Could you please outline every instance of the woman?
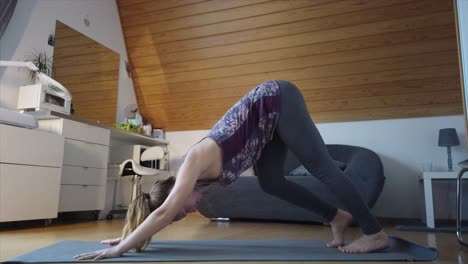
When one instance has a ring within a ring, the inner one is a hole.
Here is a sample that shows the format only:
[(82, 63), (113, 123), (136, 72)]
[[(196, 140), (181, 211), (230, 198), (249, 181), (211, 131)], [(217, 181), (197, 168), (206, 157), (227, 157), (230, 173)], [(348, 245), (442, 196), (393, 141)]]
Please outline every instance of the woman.
[[(377, 221), (370, 213), (368, 208), (353, 185), (334, 163), (316, 127), (310, 117), (302, 95), (292, 83), (285, 81), (267, 81), (254, 88), (232, 107), (214, 127), (207, 136), (190, 149), (178, 173), (176, 180), (172, 178), (157, 183), (150, 194), (142, 194), (130, 207), (127, 216), (127, 223), (124, 229), (123, 239), (106, 240), (102, 242), (117, 246), (108, 249), (82, 254), (75, 257), (80, 260), (117, 257), (131, 249), (142, 250), (150, 240), (152, 236), (172, 222), (182, 219), (187, 213), (195, 211), (202, 194), (198, 191), (199, 186), (215, 183), (225, 185), (232, 183), (247, 168), (254, 166), (261, 188), (266, 192), (301, 207), (315, 212), (323, 217), (331, 226), (333, 238), (327, 245), (348, 253), (366, 253), (389, 247), (389, 239)], [(289, 148), (310, 173), (327, 185), (346, 207), (349, 212), (339, 209), (320, 199), (306, 189), (286, 179), (281, 172), (286, 153)], [(361, 227), (363, 235), (348, 246), (344, 246), (344, 232), (354, 218)]]

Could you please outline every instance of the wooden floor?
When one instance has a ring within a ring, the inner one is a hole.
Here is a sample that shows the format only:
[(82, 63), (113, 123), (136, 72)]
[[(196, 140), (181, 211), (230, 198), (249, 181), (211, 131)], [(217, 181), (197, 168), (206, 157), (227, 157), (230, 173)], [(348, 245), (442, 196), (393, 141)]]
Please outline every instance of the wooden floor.
[[(163, 240), (238, 239), (269, 239), (273, 240), (282, 239), (303, 239), (326, 240), (330, 239), (330, 230), (327, 226), (303, 224), (260, 222), (212, 222), (198, 214), (192, 214), (183, 220), (172, 225), (153, 237), (153, 239)], [(123, 223), (121, 219), (110, 220), (92, 221), (77, 223), (69, 223), (53, 224), (47, 227), (38, 225), (26, 228), (0, 228), (0, 261), (4, 261), (15, 256), (26, 253), (32, 250), (49, 245), (60, 240), (80, 240), (95, 241), (110, 238), (118, 237)], [(420, 244), (438, 248), (440, 258), (433, 263), (468, 263), (468, 247), (464, 247), (458, 244), (454, 234), (444, 233), (402, 232), (394, 230), (393, 225), (385, 224), (386, 232), (390, 235), (397, 236)], [(351, 239), (358, 235), (359, 229), (351, 228), (347, 234), (346, 240)], [(389, 262), (366, 262), (370, 263), (391, 263)], [(261, 262), (266, 264), (271, 262)]]

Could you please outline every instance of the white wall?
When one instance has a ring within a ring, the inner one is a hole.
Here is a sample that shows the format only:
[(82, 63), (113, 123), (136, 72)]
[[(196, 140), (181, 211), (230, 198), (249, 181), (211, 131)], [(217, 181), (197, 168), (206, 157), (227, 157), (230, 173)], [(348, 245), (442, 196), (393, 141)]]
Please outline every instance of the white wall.
[(461, 72), (461, 76), (464, 84), (465, 94), (464, 103), (465, 101), (465, 108), (468, 108), (468, 48), (468, 0), (458, 0), (456, 1), (458, 24), (458, 31), (459, 49), (461, 52), (459, 57), (461, 60), (461, 64), (460, 62), (462, 68)]
[[(45, 51), (52, 56), (53, 48), (47, 44), (49, 34), (54, 34), (56, 19), (109, 48), (121, 55), (118, 94), (118, 109), (123, 109), (128, 103), (136, 103), (132, 80), (128, 76), (125, 70), (124, 61), (128, 59), (117, 7), (115, 0), (101, 0), (97, 1), (91, 0), (30, 0), (26, 1), (18, 1), (14, 14), (0, 42), (0, 60), (18, 60), (22, 61), (35, 50)], [(16, 109), (18, 86), (31, 83), (26, 74), (14, 68), (0, 68), (0, 107)], [(121, 110), (117, 110), (117, 120), (121, 122), (124, 118)], [(90, 26), (86, 27), (83, 21), (84, 17), (90, 20)]]
[[(447, 171), (447, 159), (446, 148), (438, 147), (438, 134), (440, 128), (457, 128), (461, 145), (452, 148), (454, 171), (459, 168), (457, 163), (468, 158), (467, 146), (465, 139), (464, 116), (458, 115), (437, 117), (351, 122), (318, 124), (317, 126), (326, 144), (345, 144), (366, 147), (376, 152), (382, 159), (386, 181), (384, 189), (373, 211), (378, 216), (396, 218), (419, 218), (424, 214), (422, 182), (417, 181), (423, 170), (428, 170), (431, 163), (433, 171)], [(185, 154), (190, 146), (208, 134), (207, 130), (196, 131), (170, 132), (166, 133), (166, 137), (171, 143), (170, 147), (172, 160), (170, 166), (171, 170), (175, 170), (180, 163), (180, 157)], [(455, 181), (435, 183), (434, 190), (436, 217), (443, 219), (455, 219)]]

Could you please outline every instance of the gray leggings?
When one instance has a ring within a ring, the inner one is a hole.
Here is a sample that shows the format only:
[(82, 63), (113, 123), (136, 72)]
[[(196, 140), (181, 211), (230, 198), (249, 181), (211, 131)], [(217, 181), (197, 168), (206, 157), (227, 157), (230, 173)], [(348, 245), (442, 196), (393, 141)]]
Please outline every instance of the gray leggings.
[(267, 144), (255, 166), (260, 186), (264, 191), (281, 199), (321, 215), (326, 221), (331, 222), (337, 212), (337, 208), (327, 202), (322, 200), (313, 193), (299, 185), (286, 179), (283, 174), (283, 166), (288, 149), (290, 149), (309, 172), (326, 185), (346, 207), (360, 226), (364, 234), (374, 234), (380, 231), (381, 227), (353, 185), (345, 175), (335, 164), (329, 154), (321, 136), (310, 116), (302, 95), (295, 85), (286, 81), (278, 81), (280, 88), (281, 108), (279, 122), (273, 140)]

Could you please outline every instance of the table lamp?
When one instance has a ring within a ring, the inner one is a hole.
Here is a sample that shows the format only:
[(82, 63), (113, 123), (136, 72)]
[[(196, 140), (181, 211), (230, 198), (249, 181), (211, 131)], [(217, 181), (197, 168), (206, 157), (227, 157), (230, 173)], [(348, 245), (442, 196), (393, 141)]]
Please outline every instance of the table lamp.
[(444, 129), (440, 129), (439, 134), (438, 146), (443, 147), (447, 147), (448, 163), (448, 167), (449, 171), (453, 171), (452, 166), (451, 146), (457, 146), (460, 144), (458, 136), (455, 128), (446, 128)]

